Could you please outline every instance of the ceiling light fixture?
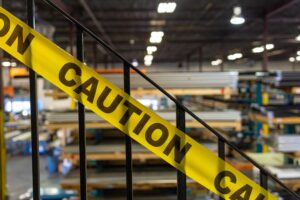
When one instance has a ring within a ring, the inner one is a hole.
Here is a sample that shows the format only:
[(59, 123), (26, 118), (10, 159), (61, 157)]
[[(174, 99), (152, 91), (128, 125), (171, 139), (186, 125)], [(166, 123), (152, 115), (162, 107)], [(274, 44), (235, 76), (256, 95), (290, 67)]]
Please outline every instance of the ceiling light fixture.
[(298, 41), (300, 41), (300, 33), (295, 39)]
[(11, 62), (9, 61), (4, 61), (1, 63), (3, 67), (10, 67), (11, 66)]
[(297, 55), (300, 56), (300, 51), (297, 51)]
[(233, 8), (233, 15), (230, 20), (230, 23), (234, 25), (241, 25), (241, 24), (245, 23), (245, 19), (242, 15), (242, 8), (239, 6), (237, 6)]
[(157, 51), (157, 47), (155, 46), (148, 46), (147, 49), (147, 53), (150, 54), (151, 54)]
[(153, 56), (151, 55), (145, 55), (144, 60), (147, 61), (152, 61), (153, 60)]
[[(255, 53), (262, 53), (264, 51), (264, 47), (262, 46), (258, 46), (260, 47), (256, 47), (252, 49), (252, 52)], [(275, 45), (271, 43), (267, 44), (266, 45), (266, 49), (269, 50), (274, 49)]]
[(261, 47), (256, 47), (252, 49), (252, 52), (255, 53), (262, 53), (264, 50), (263, 46), (259, 46)]
[(242, 58), (243, 56), (243, 54), (241, 53), (235, 53), (230, 55), (229, 56), (228, 54), (227, 59), (232, 61), (238, 59)]
[(173, 13), (175, 11), (177, 4), (174, 2), (166, 2), (162, 3), (159, 3), (157, 10), (158, 13)]
[(150, 43), (161, 43), (162, 39), (164, 35), (164, 32), (162, 31), (153, 31), (152, 33), (151, 31), (151, 35), (150, 40), (149, 38)]
[(212, 67), (213, 66), (217, 66), (221, 64), (222, 64), (223, 60), (222, 62), (222, 59), (218, 59), (211, 62)]
[(289, 62), (295, 62), (295, 58), (294, 57), (290, 57), (289, 60)]
[(152, 61), (145, 61), (144, 64), (146, 66), (151, 66), (152, 65)]
[(296, 61), (300, 61), (300, 56), (297, 56), (296, 59)]
[(274, 47), (274, 44), (266, 44), (266, 49), (269, 50), (274, 49), (275, 45)]
[(17, 63), (15, 62), (11, 62), (11, 67), (17, 67)]
[(138, 63), (137, 59), (133, 59), (132, 63), (131, 63), (134, 67), (138, 67), (139, 63)]
[(150, 66), (152, 64), (153, 56), (154, 55), (145, 55), (144, 59), (144, 63), (146, 66)]

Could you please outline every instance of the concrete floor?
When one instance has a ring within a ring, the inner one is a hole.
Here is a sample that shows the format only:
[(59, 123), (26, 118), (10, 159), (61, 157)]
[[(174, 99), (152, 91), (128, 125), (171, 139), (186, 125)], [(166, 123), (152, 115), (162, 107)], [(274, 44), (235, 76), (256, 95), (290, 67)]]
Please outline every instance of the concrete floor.
[[(7, 181), (8, 189), (10, 200), (17, 200), (19, 199), (19, 195), (24, 193), (28, 191), (28, 189), (32, 188), (32, 171), (31, 157), (29, 156), (14, 156), (16, 157), (11, 157), (7, 159)], [(40, 174), (41, 188), (46, 188), (59, 187), (60, 180), (60, 176), (58, 175), (50, 175), (47, 171), (47, 157), (41, 156), (40, 159)]]

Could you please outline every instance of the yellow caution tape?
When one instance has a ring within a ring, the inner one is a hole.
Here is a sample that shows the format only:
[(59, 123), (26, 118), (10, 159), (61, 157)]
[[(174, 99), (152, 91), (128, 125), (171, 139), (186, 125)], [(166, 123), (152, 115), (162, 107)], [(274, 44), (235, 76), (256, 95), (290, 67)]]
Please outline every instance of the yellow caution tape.
[[(277, 198), (237, 170), (229, 164), (220, 159), (212, 152), (194, 140), (146, 107), (128, 95), (122, 90), (73, 57), (46, 38), (15, 17), (3, 8), (0, 8), (0, 44), (1, 48), (32, 69), (65, 92), (82, 103), (103, 118), (120, 130), (181, 171), (191, 178), (210, 190), (226, 199), (235, 200), (272, 200)], [(175, 148), (176, 144), (180, 144), (180, 151)]]

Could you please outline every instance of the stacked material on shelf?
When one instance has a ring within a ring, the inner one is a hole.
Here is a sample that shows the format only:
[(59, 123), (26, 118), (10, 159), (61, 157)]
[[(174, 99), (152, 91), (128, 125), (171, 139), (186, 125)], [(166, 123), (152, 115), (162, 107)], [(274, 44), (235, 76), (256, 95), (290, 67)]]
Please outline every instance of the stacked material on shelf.
[[(7, 143), (6, 148), (8, 153), (11, 154), (31, 154), (31, 133), (30, 131), (22, 132), (18, 130), (17, 131), (13, 131), (6, 134), (5, 133), (6, 145)], [(39, 136), (39, 151), (41, 154), (45, 154), (47, 150), (47, 141), (49, 138), (49, 134), (47, 133), (40, 133)]]
[(276, 73), (263, 71), (242, 71), (244, 72), (239, 72), (239, 81), (243, 81), (256, 80), (260, 80), (266, 77), (270, 77), (276, 75)]
[[(145, 169), (142, 171), (136, 171), (132, 173), (134, 173), (133, 180), (133, 190), (152, 190), (156, 188), (176, 188), (177, 184), (177, 176), (176, 171), (168, 169), (163, 170), (159, 169), (160, 170), (153, 170), (153, 169), (145, 171)], [(101, 172), (93, 170), (88, 170), (87, 187), (89, 190), (98, 189), (104, 189), (108, 190), (117, 189), (126, 189), (126, 177), (124, 171), (109, 171)], [(63, 189), (70, 189), (77, 190), (80, 184), (78, 171), (73, 171), (61, 181), (61, 185)], [(199, 184), (192, 180), (188, 178), (187, 181), (187, 187), (192, 188), (203, 188)]]
[[(238, 81), (238, 72), (184, 72), (180, 73), (176, 72), (169, 72), (167, 73), (147, 73), (148, 78), (149, 77), (163, 88), (169, 89), (172, 88), (222, 88), (228, 87), (236, 90)], [(134, 88), (139, 88), (150, 89), (154, 88), (153, 86), (138, 74), (131, 74), (131, 86), (134, 90)], [(123, 74), (102, 74), (102, 76), (118, 86), (118, 87), (123, 88), (124, 83), (123, 82)]]
[[(223, 88), (228, 87), (236, 91), (239, 77), (237, 72), (180, 72), (182, 73), (174, 72), (167, 72), (155, 73), (151, 73), (147, 73), (148, 78), (149, 77), (163, 88), (167, 89), (176, 88)], [(132, 89), (140, 88), (147, 89), (153, 89), (154, 87), (140, 75), (135, 73), (130, 75), (131, 85)], [(118, 87), (123, 88), (124, 84), (123, 80), (123, 73), (119, 74), (100, 74), (102, 76), (118, 86)], [(50, 86), (47, 82), (47, 89), (53, 89), (54, 86)]]
[(300, 124), (300, 116), (299, 118), (300, 110), (300, 105), (296, 105), (291, 105), (261, 106), (252, 106), (252, 111), (250, 115), (251, 119), (257, 121), (268, 123), (269, 127), (278, 124)]
[[(110, 143), (105, 142), (100, 144), (94, 145), (87, 145), (86, 148), (87, 160), (92, 160), (113, 161), (120, 161), (125, 160), (125, 152), (124, 143)], [(133, 143), (132, 148), (132, 154), (133, 160), (139, 160), (145, 162), (143, 161), (150, 160), (155, 160), (159, 159), (160, 161), (160, 158), (148, 150), (144, 147), (136, 143)], [(66, 158), (72, 160), (76, 162), (79, 160), (79, 154), (78, 145), (69, 145), (64, 147), (63, 146), (62, 153), (63, 151), (62, 158)], [(203, 145), (212, 151), (217, 152), (217, 144), (215, 143), (203, 143)]]
[(272, 118), (276, 118), (293, 117), (298, 117), (300, 112), (300, 105), (298, 104), (294, 104), (296, 105), (274, 105), (264, 106), (252, 105), (252, 111), (256, 113), (259, 113), (265, 116)]
[(282, 179), (299, 179), (300, 177), (300, 168), (297, 166), (267, 166), (267, 168), (272, 174), (276, 175), (277, 178)]
[[(205, 111), (201, 112), (199, 111), (194, 113), (202, 119), (206, 121), (240, 121), (241, 119), (241, 113), (240, 111), (232, 110), (229, 110), (225, 111)], [(50, 112), (46, 113), (46, 119), (48, 123), (55, 123), (74, 122), (78, 122), (78, 113), (76, 112), (68, 111), (62, 112), (56, 111), (58, 112)], [(159, 112), (155, 112), (163, 118), (169, 121), (174, 121), (176, 120), (176, 116), (175, 111), (157, 111)], [(104, 119), (103, 119), (97, 115), (91, 112), (86, 112), (86, 122), (104, 122)], [(190, 121), (194, 119), (189, 115), (186, 115), (186, 121)]]
[(290, 134), (286, 135), (279, 135), (275, 137), (275, 145), (277, 150), (281, 152), (291, 152), (300, 151), (300, 135), (296, 134)]
[(277, 71), (275, 76), (271, 76), (267, 78), (264, 78), (263, 81), (265, 83), (273, 85), (277, 87), (285, 87), (296, 86), (300, 86), (300, 72), (289, 72)]

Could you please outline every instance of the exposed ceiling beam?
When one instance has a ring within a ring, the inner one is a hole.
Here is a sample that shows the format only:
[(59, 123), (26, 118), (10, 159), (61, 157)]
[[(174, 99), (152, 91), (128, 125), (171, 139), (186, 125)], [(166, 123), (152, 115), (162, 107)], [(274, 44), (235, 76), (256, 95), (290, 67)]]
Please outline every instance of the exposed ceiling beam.
[(69, 14), (72, 14), (70, 13), (74, 10), (69, 6), (67, 5), (61, 0), (52, 0), (52, 2), (64, 11)]
[(296, 3), (299, 3), (300, 1), (298, 0), (287, 0), (285, 1), (283, 2), (285, 3), (280, 3), (282, 4), (277, 5), (270, 11), (268, 11), (268, 13), (266, 15), (267, 18), (271, 18), (272, 17), (278, 13), (282, 12)]
[(98, 21), (95, 15), (92, 10), (89, 6), (85, 0), (79, 0), (80, 3), (83, 7), (87, 13), (90, 18), (91, 18), (99, 32), (102, 34), (103, 38), (106, 42), (112, 46), (113, 44), (112, 45), (112, 40), (110, 38), (106, 33), (100, 21)]
[[(295, 4), (300, 2), (300, 0), (286, 0), (285, 2), (274, 6), (273, 9), (270, 10), (264, 15), (268, 17), (268, 19), (269, 19), (279, 13), (284, 11), (286, 9)], [(227, 40), (238, 34), (246, 29), (248, 29), (257, 23), (262, 21), (263, 18), (259, 16), (257, 16), (249, 21), (248, 19), (248, 24), (247, 22), (244, 26), (230, 34), (231, 35), (224, 35), (224, 37)], [(196, 50), (192, 50), (192, 51), (184, 55), (184, 59), (187, 55), (193, 54), (197, 51)]]

